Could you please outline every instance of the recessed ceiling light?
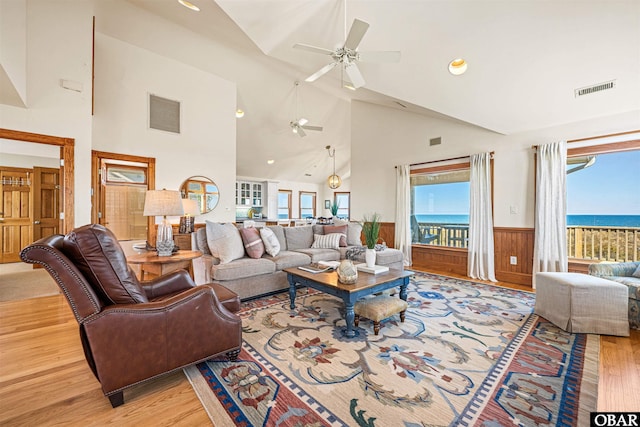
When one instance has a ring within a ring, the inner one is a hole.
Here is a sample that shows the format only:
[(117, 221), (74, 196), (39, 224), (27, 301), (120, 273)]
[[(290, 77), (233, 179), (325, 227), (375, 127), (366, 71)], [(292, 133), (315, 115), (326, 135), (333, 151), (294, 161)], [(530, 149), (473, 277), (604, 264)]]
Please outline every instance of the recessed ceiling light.
[(235, 114), (236, 116), (236, 118), (240, 118), (244, 117), (244, 113), (245, 114), (243, 110), (241, 109), (237, 109)]
[(275, 161), (273, 159), (269, 159), (268, 161), (267, 159), (267, 163), (271, 165), (272, 163), (273, 165)]
[(179, 3), (185, 7), (191, 10), (199, 12), (200, 10), (200, 8), (192, 3), (186, 0), (178, 0)]
[(461, 58), (456, 58), (450, 62), (448, 68), (450, 73), (454, 75), (460, 75), (466, 72), (467, 68), (467, 64), (465, 60)]

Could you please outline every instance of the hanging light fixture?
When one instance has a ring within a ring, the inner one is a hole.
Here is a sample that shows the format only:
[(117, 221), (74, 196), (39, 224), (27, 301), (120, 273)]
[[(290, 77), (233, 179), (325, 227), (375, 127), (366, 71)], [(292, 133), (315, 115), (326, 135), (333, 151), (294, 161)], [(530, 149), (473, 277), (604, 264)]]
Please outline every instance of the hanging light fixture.
[(331, 189), (336, 189), (341, 186), (342, 181), (340, 177), (336, 174), (335, 163), (335, 147), (332, 151), (331, 146), (327, 145), (326, 148), (329, 154), (329, 158), (333, 158), (333, 173), (332, 175), (328, 177), (327, 181), (328, 185)]

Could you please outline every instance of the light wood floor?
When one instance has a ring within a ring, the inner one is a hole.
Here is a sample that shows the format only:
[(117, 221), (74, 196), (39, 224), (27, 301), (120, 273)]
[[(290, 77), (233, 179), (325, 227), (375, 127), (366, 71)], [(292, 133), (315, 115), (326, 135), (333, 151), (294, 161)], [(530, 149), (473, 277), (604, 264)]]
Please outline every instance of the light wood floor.
[[(125, 405), (111, 409), (108, 399), (103, 396), (98, 383), (86, 363), (78, 336), (78, 326), (63, 296), (58, 295), (19, 301), (0, 303), (0, 425), (20, 426), (69, 425), (105, 425), (112, 424), (120, 426), (207, 425), (211, 423), (182, 371), (125, 391)], [(602, 337), (601, 344), (598, 411), (640, 411), (640, 331), (633, 331), (630, 338)], [(528, 290), (524, 287), (501, 283), (510, 287)]]

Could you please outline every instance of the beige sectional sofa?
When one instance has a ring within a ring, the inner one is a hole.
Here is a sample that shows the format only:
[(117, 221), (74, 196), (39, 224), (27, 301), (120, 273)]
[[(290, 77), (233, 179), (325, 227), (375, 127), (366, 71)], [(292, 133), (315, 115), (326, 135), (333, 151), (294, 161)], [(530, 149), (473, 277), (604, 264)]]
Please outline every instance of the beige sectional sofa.
[[(266, 253), (259, 258), (251, 258), (245, 253), (242, 257), (225, 262), (211, 254), (219, 254), (221, 248), (216, 245), (229, 244), (222, 239), (214, 241), (211, 238), (213, 224), (208, 222), (207, 227), (199, 228), (192, 237), (192, 247), (203, 252), (204, 256), (194, 261), (194, 276), (197, 284), (216, 282), (235, 292), (244, 300), (288, 289), (287, 274), (281, 270), (290, 267), (297, 267), (320, 261), (337, 261), (345, 258), (348, 249), (362, 245), (360, 238), (361, 224), (350, 221), (347, 225), (346, 242), (347, 246), (342, 246), (337, 249), (313, 247), (315, 235), (324, 235), (325, 225), (312, 225), (295, 227), (269, 226), (278, 240), (281, 249), (274, 257)], [(377, 252), (376, 264), (398, 269), (404, 269), (402, 252), (395, 249), (386, 249)], [(364, 262), (364, 252), (354, 257), (354, 262)]]

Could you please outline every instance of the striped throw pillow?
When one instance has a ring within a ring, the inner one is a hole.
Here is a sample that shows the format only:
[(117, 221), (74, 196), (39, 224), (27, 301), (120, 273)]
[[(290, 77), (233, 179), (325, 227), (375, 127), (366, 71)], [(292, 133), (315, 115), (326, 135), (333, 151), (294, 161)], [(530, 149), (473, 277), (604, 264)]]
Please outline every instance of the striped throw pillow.
[(245, 250), (248, 256), (252, 258), (260, 258), (265, 252), (265, 248), (259, 232), (257, 228), (253, 227), (243, 228), (239, 229), (239, 231), (243, 241)]
[(314, 241), (311, 247), (312, 248), (339, 249), (339, 245), (342, 234), (338, 233), (330, 233), (324, 235), (314, 234)]

